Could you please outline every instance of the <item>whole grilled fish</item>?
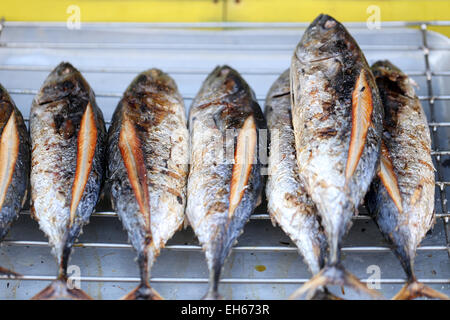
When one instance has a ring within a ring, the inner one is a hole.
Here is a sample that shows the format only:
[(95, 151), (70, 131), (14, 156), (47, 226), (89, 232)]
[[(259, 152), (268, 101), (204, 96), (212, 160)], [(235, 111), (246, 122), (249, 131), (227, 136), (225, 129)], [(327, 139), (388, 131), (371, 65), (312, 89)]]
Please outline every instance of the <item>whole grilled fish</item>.
[[(21, 113), (4, 87), (0, 85), (0, 190), (0, 241), (4, 239), (13, 221), (18, 218), (19, 213), (25, 202), (27, 197), (27, 191), (29, 184), (30, 160), (30, 144), (28, 131)], [(0, 267), (0, 273), (6, 274), (10, 276), (17, 276), (18, 274), (14, 272)]]
[(293, 55), (291, 67), (291, 80), (292, 114), (299, 171), (301, 178), (321, 217), (329, 247), (329, 255), (326, 267), (309, 281), (297, 294), (313, 291), (319, 286), (331, 284), (351, 287), (376, 295), (344, 269), (340, 262), (340, 247), (344, 236), (350, 228), (352, 216), (356, 214), (375, 174), (379, 158), (382, 120), (382, 106), (374, 78), (361, 50), (344, 26), (328, 15), (319, 15), (306, 30)]
[(367, 205), (384, 237), (393, 244), (393, 251), (400, 261), (407, 275), (407, 283), (393, 299), (412, 299), (419, 296), (424, 296), (434, 298), (448, 299), (448, 297), (418, 282), (414, 273), (414, 260), (417, 248), (429, 229), (434, 225), (434, 207), (435, 181), (434, 168), (431, 156), (431, 142), (429, 129), (425, 114), (412, 86), (412, 80), (396, 67), (387, 61), (378, 61), (371, 67), (377, 83), (384, 108), (383, 141), (380, 165), (377, 175), (373, 181), (371, 191), (367, 196)]
[[(289, 69), (280, 75), (278, 79), (274, 82), (267, 94), (265, 108), (267, 124), (270, 135), (270, 151), (268, 161), (268, 176), (266, 188), (266, 196), (268, 203), (268, 209), (272, 222), (279, 225), (296, 245), (310, 271), (313, 275), (318, 273), (324, 265), (327, 244), (315, 205), (307, 193), (300, 179), (296, 160), (295, 139), (292, 124), (290, 90), (290, 74)], [(337, 299), (326, 290), (322, 290), (315, 298)]]
[(72, 247), (82, 230), (83, 225), (88, 222), (98, 200), (104, 173), (105, 160), (104, 160), (106, 132), (103, 116), (95, 101), (95, 94), (77, 69), (64, 61), (51, 72), (33, 101), (30, 114), (30, 126), (32, 149), (31, 178), (31, 205), (32, 215), (39, 223), (41, 229), (46, 234), (59, 267), (58, 279), (32, 299), (57, 299), (61, 298), (78, 299), (89, 299), (89, 295), (78, 289), (72, 289), (67, 286), (67, 266)]
[(259, 129), (266, 129), (264, 117), (252, 90), (238, 72), (226, 65), (214, 69), (205, 80), (190, 109), (189, 126), (191, 141), (191, 165), (187, 190), (188, 198), (186, 211), (187, 217), (205, 252), (210, 275), (208, 292), (204, 299), (219, 299), (218, 285), (223, 264), (237, 238), (241, 234), (246, 223), (260, 199), (263, 183), (258, 143), (259, 139)]
[(189, 158), (189, 138), (183, 100), (173, 79), (158, 69), (151, 69), (138, 75), (126, 90), (114, 113), (108, 137), (108, 176), (114, 209), (118, 214), (128, 234), (129, 239), (137, 252), (141, 278), (140, 285), (122, 299), (147, 299), (158, 300), (163, 298), (149, 285), (149, 270), (164, 245), (183, 224), (184, 220), (185, 197)]

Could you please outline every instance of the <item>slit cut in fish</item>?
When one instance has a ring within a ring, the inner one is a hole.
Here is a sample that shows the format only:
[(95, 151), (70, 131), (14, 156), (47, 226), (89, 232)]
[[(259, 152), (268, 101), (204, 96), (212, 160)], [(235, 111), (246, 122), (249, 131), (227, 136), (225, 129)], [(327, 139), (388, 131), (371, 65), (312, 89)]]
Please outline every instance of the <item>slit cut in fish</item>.
[(104, 175), (106, 130), (103, 116), (96, 103), (94, 93), (79, 71), (70, 64), (63, 61), (50, 73), (33, 101), (30, 114), (30, 126), (32, 149), (32, 160), (30, 180), (33, 218), (37, 220), (42, 231), (46, 234), (59, 267), (57, 279), (31, 299), (93, 299), (80, 289), (68, 287), (67, 268), (73, 244), (81, 233), (83, 227), (88, 221), (97, 204)]
[(145, 220), (147, 230), (151, 234), (151, 221), (149, 205), (149, 196), (146, 175), (146, 170), (141, 147), (140, 141), (133, 124), (124, 116), (122, 127), (119, 137), (119, 147), (127, 172), (130, 183), (132, 187), (141, 212)]
[[(380, 293), (370, 289), (344, 268), (340, 258), (340, 249), (344, 237), (351, 227), (352, 219), (363, 200), (377, 169), (380, 151), (383, 109), (374, 78), (363, 54), (358, 45), (342, 24), (329, 16), (321, 14), (308, 27), (293, 54), (290, 71), (291, 79), (292, 116), (296, 148), (296, 152), (299, 174), (307, 192), (316, 206), (327, 240), (329, 251), (326, 265), (316, 275), (294, 294), (292, 298), (307, 295), (311, 297), (320, 286), (334, 285), (347, 286), (361, 293), (365, 293), (375, 298), (380, 298)], [(303, 62), (315, 60), (314, 64)], [(333, 55), (336, 59), (327, 59)]]
[(372, 94), (370, 87), (366, 80), (365, 71), (361, 70), (360, 74), (356, 82), (352, 95), (352, 126), (349, 153), (346, 166), (346, 179), (348, 180), (354, 173), (361, 157), (366, 142), (366, 138), (369, 126), (371, 125), (371, 117), (373, 109)]
[[(30, 142), (29, 135), (22, 116), (11, 97), (3, 86), (0, 85), (0, 191), (0, 242), (4, 239), (12, 224), (18, 217), (21, 210), (27, 198), (27, 190), (29, 186), (30, 158)], [(19, 277), (20, 275), (16, 272), (0, 267), (0, 273), (12, 277)]]

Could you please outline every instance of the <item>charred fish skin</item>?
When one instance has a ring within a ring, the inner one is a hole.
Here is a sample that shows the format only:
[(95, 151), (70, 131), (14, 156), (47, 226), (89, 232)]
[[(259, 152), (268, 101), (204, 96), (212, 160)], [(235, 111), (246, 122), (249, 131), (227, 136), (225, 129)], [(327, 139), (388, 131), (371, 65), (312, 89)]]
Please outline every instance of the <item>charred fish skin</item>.
[(384, 108), (383, 131), (383, 144), (379, 171), (372, 184), (371, 190), (367, 196), (367, 205), (384, 237), (393, 245), (393, 250), (400, 261), (407, 276), (408, 283), (396, 298), (408, 299), (418, 296), (424, 296), (449, 299), (445, 296), (417, 282), (414, 273), (414, 260), (417, 248), (429, 229), (434, 225), (435, 179), (434, 168), (431, 156), (431, 141), (429, 128), (425, 113), (415, 92), (412, 80), (398, 68), (388, 61), (378, 61), (372, 67)]
[[(72, 247), (82, 230), (83, 225), (87, 223), (97, 203), (105, 171), (105, 152), (106, 130), (103, 115), (96, 103), (94, 92), (78, 70), (69, 63), (63, 61), (50, 73), (33, 101), (30, 113), (30, 128), (32, 151), (30, 182), (31, 186), (31, 205), (32, 215), (39, 223), (40, 227), (46, 234), (60, 268), (58, 279), (62, 281), (66, 278), (66, 269)], [(35, 298), (55, 298), (61, 291), (51, 285)], [(77, 291), (72, 298), (81, 298)], [(75, 292), (68, 291), (68, 297)]]
[[(30, 162), (30, 141), (29, 134), (21, 113), (10, 96), (5, 88), (0, 83), (0, 184), (0, 241), (4, 239), (9, 230), (11, 225), (15, 219), (17, 219), (27, 197), (27, 192), (29, 184)], [(0, 268), (0, 273), (7, 273), (13, 275), (14, 273)]]
[(261, 175), (262, 162), (260, 158), (259, 148), (260, 130), (267, 128), (263, 114), (250, 87), (238, 72), (228, 66), (218, 66), (207, 77), (192, 104), (189, 116), (189, 126), (191, 141), (191, 164), (188, 182), (188, 197), (186, 214), (190, 224), (204, 249), (210, 275), (210, 288), (205, 298), (210, 299), (219, 298), (218, 284), (223, 264), (237, 238), (242, 232), (245, 224), (256, 206), (263, 187), (263, 179)]
[(295, 139), (292, 125), (291, 108), (289, 70), (285, 70), (274, 83), (267, 94), (265, 108), (267, 124), (270, 135), (270, 151), (268, 161), (268, 177), (266, 187), (266, 196), (268, 203), (268, 210), (272, 221), (278, 224), (297, 246), (312, 274), (317, 274), (324, 265), (324, 261), (326, 250), (326, 240), (319, 219), (315, 205), (307, 193), (300, 179), (296, 160)]
[(363, 54), (356, 42), (341, 23), (329, 16), (321, 14), (308, 27), (293, 54), (291, 65), (291, 82), (292, 114), (299, 170), (302, 179), (309, 194), (316, 205), (327, 237), (330, 252), (327, 264), (331, 267), (340, 265), (340, 247), (343, 238), (350, 228), (352, 216), (356, 214), (375, 174), (379, 158), (383, 111), (374, 78)]
[(186, 189), (189, 159), (189, 137), (183, 100), (178, 91), (175, 81), (167, 74), (157, 69), (151, 69), (138, 75), (129, 86), (114, 113), (108, 137), (108, 183), (111, 187), (113, 207), (118, 214), (128, 234), (129, 239), (138, 255), (138, 261), (141, 272), (141, 285), (123, 299), (160, 299), (159, 293), (150, 288), (148, 281), (150, 268), (164, 245), (183, 224), (186, 199)]

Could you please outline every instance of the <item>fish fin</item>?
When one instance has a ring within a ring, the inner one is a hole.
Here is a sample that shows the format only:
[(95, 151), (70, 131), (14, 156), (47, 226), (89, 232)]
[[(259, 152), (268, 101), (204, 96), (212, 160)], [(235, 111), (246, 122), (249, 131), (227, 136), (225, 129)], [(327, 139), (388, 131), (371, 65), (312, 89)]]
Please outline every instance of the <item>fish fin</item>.
[(19, 278), (23, 275), (20, 274), (5, 268), (1, 267), (0, 268), (0, 274), (8, 276), (10, 278)]
[(224, 297), (220, 295), (217, 291), (208, 291), (206, 295), (201, 299), (204, 300), (224, 300)]
[(410, 281), (404, 285), (402, 289), (391, 299), (394, 300), (410, 300), (414, 299), (418, 297), (425, 297), (444, 300), (450, 300), (448, 296), (443, 293), (437, 291), (417, 281)]
[(332, 265), (324, 268), (290, 296), (289, 299), (295, 299), (306, 294), (306, 299), (312, 299), (319, 288), (329, 285), (336, 285), (349, 287), (360, 293), (364, 293), (375, 299), (381, 299), (382, 295), (376, 291), (368, 288), (355, 276), (339, 265)]
[(165, 300), (159, 294), (159, 293), (152, 288), (147, 284), (141, 284), (132, 291), (120, 299), (121, 300)]
[(345, 299), (335, 295), (325, 288), (326, 289), (321, 290), (317, 290), (311, 298), (311, 300), (345, 300)]
[(67, 281), (61, 279), (57, 279), (44, 289), (40, 292), (31, 298), (31, 300), (93, 300), (93, 298), (91, 297), (81, 289), (70, 289), (67, 284)]

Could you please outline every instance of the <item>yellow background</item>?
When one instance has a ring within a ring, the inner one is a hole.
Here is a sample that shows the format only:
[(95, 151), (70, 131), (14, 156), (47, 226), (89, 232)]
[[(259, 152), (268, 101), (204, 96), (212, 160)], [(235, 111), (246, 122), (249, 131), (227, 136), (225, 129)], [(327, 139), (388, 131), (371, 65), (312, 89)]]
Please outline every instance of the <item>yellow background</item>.
[[(369, 5), (376, 5), (381, 8), (381, 21), (409, 21), (450, 20), (450, 0), (387, 0), (381, 1), (347, 0), (340, 1), (324, 0), (193, 0), (134, 0), (130, 1), (108, 0), (29, 0), (25, 1), (15, 0), (0, 0), (0, 15), (8, 21), (65, 21), (69, 15), (66, 11), (69, 5), (78, 5), (81, 10), (81, 22), (188, 22), (236, 21), (266, 22), (310, 22), (320, 13), (327, 13), (342, 21), (365, 21), (369, 15), (366, 11)], [(450, 27), (434, 27), (433, 29), (450, 36)]]

